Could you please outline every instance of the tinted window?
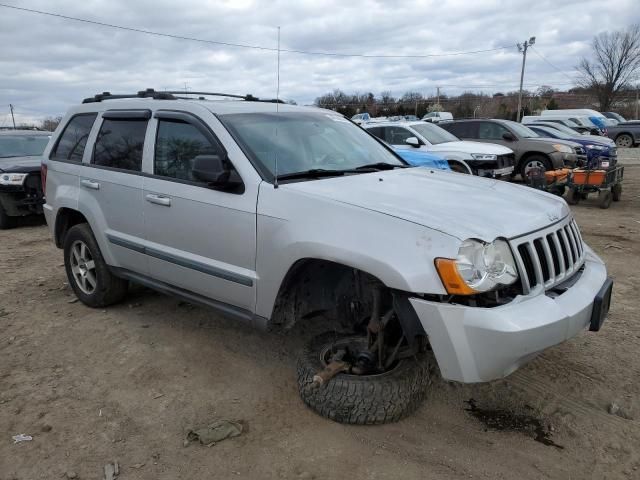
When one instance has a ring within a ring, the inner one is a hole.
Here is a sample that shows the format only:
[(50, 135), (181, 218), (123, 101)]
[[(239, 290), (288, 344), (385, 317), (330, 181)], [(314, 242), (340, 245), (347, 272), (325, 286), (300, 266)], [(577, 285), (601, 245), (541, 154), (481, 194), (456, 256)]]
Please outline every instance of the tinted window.
[(443, 123), (442, 127), (449, 132), (459, 138), (472, 138), (472, 126), (471, 122), (463, 122), (461, 123)]
[(384, 136), (384, 132), (382, 127), (374, 127), (372, 128), (368, 128), (367, 131), (379, 138), (383, 140), (385, 140)]
[(482, 139), (503, 140), (503, 133), (510, 133), (506, 128), (499, 124), (491, 122), (480, 122), (478, 130), (478, 138)]
[(145, 135), (148, 122), (146, 119), (129, 119), (125, 120), (115, 119), (104, 119), (96, 140), (92, 164), (108, 167), (136, 171), (141, 171), (142, 155)]
[(384, 127), (385, 133), (386, 141), (392, 145), (405, 145), (405, 140), (411, 137), (415, 137), (415, 134), (405, 128), (399, 127)]
[(193, 125), (188, 123), (176, 120), (159, 120), (155, 151), (154, 166), (154, 171), (156, 175), (191, 181), (199, 181), (192, 176), (193, 162), (198, 155), (216, 155), (221, 153), (218, 148)]
[(42, 154), (51, 136), (33, 135), (0, 135), (0, 158), (27, 156), (38, 156)]
[(72, 161), (81, 162), (86, 144), (88, 136), (95, 120), (97, 114), (83, 114), (74, 116), (69, 122), (65, 128), (59, 140), (57, 145), (51, 155), (51, 159)]

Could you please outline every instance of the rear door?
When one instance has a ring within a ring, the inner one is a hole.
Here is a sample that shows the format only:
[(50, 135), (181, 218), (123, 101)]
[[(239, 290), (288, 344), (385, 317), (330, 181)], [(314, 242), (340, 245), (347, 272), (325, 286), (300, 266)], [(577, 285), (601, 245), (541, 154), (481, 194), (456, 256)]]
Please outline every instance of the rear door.
[(109, 110), (102, 113), (99, 129), (93, 131), (88, 143), (94, 145), (89, 162), (82, 165), (80, 174), (79, 203), (81, 209), (89, 219), (106, 262), (112, 266), (143, 274), (148, 273), (148, 262), (143, 252), (144, 232), (144, 222), (142, 208), (142, 198), (143, 178), (141, 170), (145, 136), (151, 112), (147, 110)]
[[(228, 155), (209, 124), (217, 120), (213, 117), (206, 123), (191, 113), (161, 110), (155, 113), (153, 121), (154, 135), (154, 150), (144, 183), (144, 211), (147, 245), (151, 277), (160, 281), (233, 307), (236, 314), (254, 310), (255, 304), (255, 288), (256, 216), (257, 190), (248, 185), (246, 190), (224, 191), (212, 188), (192, 175), (193, 160), (200, 155)], [(224, 129), (218, 122), (215, 128)], [(238, 174), (231, 164), (233, 175)]]

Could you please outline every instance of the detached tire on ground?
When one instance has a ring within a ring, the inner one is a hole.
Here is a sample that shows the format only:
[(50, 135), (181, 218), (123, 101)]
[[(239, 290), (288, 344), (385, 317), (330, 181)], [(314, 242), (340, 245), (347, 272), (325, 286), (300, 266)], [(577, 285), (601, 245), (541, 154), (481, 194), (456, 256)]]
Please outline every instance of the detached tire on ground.
[[(435, 362), (430, 353), (421, 353), (414, 357), (403, 359), (387, 372), (376, 375), (355, 375), (340, 373), (325, 384), (319, 387), (313, 386), (313, 377), (326, 366), (321, 358), (323, 353), (336, 341), (336, 333), (328, 332), (312, 339), (306, 346), (298, 360), (297, 369), (297, 376), (300, 395), (305, 404), (322, 416), (340, 423), (364, 425), (369, 424), (381, 424), (397, 421), (416, 410), (423, 400), (432, 381)], [(360, 338), (351, 336), (345, 339)]]
[(113, 275), (110, 271), (108, 266), (104, 260), (94, 236), (88, 224), (84, 223), (73, 226), (68, 232), (64, 241), (64, 263), (69, 283), (76, 295), (85, 305), (96, 308), (103, 307), (122, 301), (128, 290), (128, 282)]

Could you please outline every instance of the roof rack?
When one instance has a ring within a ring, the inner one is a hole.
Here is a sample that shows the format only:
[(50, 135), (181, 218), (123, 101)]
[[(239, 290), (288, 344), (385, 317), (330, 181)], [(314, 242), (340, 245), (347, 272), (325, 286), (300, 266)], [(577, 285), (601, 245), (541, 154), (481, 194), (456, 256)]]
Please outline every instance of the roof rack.
[(199, 100), (205, 100), (204, 96), (216, 96), (240, 99), (247, 101), (267, 102), (276, 103), (285, 103), (281, 100), (277, 99), (260, 99), (250, 94), (244, 95), (229, 94), (213, 92), (196, 92), (174, 91), (156, 91), (148, 87), (148, 89), (139, 91), (135, 94), (112, 94), (109, 92), (104, 92), (93, 97), (85, 98), (82, 103), (94, 103), (106, 100), (133, 98), (152, 98), (158, 100), (174, 100), (181, 99), (194, 100), (194, 97), (176, 96), (176, 94), (185, 94), (200, 95)]

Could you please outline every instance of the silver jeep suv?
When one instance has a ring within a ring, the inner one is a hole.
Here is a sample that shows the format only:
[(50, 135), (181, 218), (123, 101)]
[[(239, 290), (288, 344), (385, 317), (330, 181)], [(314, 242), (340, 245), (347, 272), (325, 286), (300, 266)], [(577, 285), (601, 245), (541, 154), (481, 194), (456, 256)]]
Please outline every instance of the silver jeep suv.
[(171, 92), (143, 91), (133, 95), (99, 94), (68, 111), (45, 152), (42, 169), (46, 186), (44, 211), (56, 245), (63, 249), (67, 276), (78, 298), (89, 307), (103, 307), (123, 299), (130, 281), (213, 308), (227, 316), (264, 328), (286, 328), (311, 321), (329, 331), (312, 339), (298, 359), (299, 391), (305, 403), (321, 414), (336, 421), (361, 424), (394, 421), (416, 408), (424, 396), (436, 363), (444, 379), (478, 383), (506, 376), (547, 348), (573, 337), (584, 329), (598, 330), (607, 315), (612, 285), (602, 261), (585, 245), (565, 201), (550, 194), (500, 181), (425, 168), (410, 168), (380, 140), (335, 112), (258, 100), (252, 96), (213, 100), (180, 98)]

